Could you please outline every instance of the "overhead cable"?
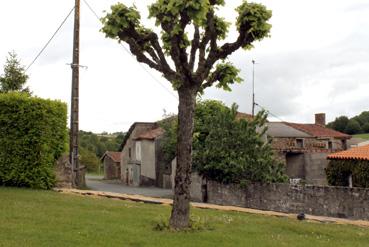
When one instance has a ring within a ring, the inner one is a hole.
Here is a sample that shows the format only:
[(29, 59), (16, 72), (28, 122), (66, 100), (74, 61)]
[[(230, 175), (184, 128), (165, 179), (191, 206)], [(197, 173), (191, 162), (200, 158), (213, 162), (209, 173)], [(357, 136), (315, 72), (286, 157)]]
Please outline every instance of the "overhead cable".
[(68, 14), (51, 37), (44, 46), (41, 50), (33, 60), (27, 67), (25, 71), (27, 72), (31, 67), (37, 60), (42, 54), (54, 38), (56, 35), (60, 30), (63, 26), (67, 20), (73, 12), (75, 8), (75, 5), (69, 12)]

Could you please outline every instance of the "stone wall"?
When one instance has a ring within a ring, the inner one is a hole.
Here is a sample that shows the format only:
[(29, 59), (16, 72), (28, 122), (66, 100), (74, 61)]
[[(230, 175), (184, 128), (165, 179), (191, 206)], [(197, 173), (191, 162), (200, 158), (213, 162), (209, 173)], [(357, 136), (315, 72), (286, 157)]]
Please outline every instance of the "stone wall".
[[(307, 138), (307, 137), (302, 138), (288, 137), (273, 137), (271, 145), (274, 150), (285, 151), (311, 152), (326, 152), (328, 153), (341, 151), (345, 149), (345, 148), (341, 139), (331, 138), (323, 139), (319, 139), (311, 137)], [(297, 143), (297, 139), (303, 140), (303, 146), (301, 149)], [(331, 148), (329, 148), (329, 143), (331, 143)]]
[[(241, 188), (237, 185), (225, 185), (212, 181), (207, 181), (207, 202), (215, 204), (238, 206), (263, 210), (269, 210), (290, 213), (304, 213), (314, 215), (354, 219), (369, 220), (369, 189), (357, 188), (336, 187), (304, 185), (295, 186), (287, 184), (271, 184), (267, 185), (255, 184), (250, 184), (245, 188)], [(193, 201), (202, 201), (202, 193), (199, 178), (195, 173), (192, 179), (195, 183), (191, 185), (191, 196)]]
[(104, 161), (104, 179), (110, 180), (111, 179), (120, 179), (120, 163), (118, 162), (114, 162), (109, 156), (105, 156)]
[[(72, 188), (73, 186), (72, 181), (73, 183), (73, 177), (71, 165), (69, 161), (69, 156), (67, 155), (63, 155), (63, 156), (59, 158), (56, 162), (55, 168), (54, 169), (55, 171), (56, 183), (55, 187), (60, 188)], [(80, 170), (79, 174), (80, 188), (85, 188), (86, 186), (85, 175), (87, 170), (85, 166), (80, 166), (79, 170)]]

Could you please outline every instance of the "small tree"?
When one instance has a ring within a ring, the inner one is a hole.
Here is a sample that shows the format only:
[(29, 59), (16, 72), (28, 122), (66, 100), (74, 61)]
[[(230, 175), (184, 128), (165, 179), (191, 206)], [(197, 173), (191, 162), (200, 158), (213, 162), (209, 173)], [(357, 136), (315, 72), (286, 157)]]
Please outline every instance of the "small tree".
[(364, 124), (362, 128), (362, 129), (364, 133), (369, 133), (369, 122), (365, 124)]
[(328, 127), (341, 132), (345, 132), (347, 125), (349, 121), (349, 118), (345, 116), (341, 116), (337, 118), (332, 122), (328, 124)]
[[(261, 40), (269, 35), (271, 25), (267, 22), (271, 17), (271, 11), (267, 10), (265, 6), (245, 1), (236, 9), (238, 15), (235, 22), (238, 33), (236, 40), (232, 42), (222, 42), (227, 36), (230, 24), (223, 18), (216, 15), (218, 8), (225, 5), (225, 0), (158, 0), (149, 7), (149, 17), (156, 19), (156, 25), (161, 27), (161, 42), (157, 32), (142, 26), (140, 14), (135, 7), (128, 7), (121, 3), (112, 6), (111, 11), (102, 19), (103, 25), (102, 31), (110, 38), (125, 42), (129, 45), (132, 54), (136, 56), (137, 60), (160, 72), (172, 85), (178, 92), (179, 97), (178, 116), (177, 165), (175, 181), (174, 198), (170, 224), (172, 228), (179, 229), (189, 227), (190, 193), (192, 154), (192, 139), (194, 112), (197, 94), (214, 85), (225, 90), (230, 90), (230, 85), (241, 80), (238, 75), (239, 70), (225, 60), (229, 55), (241, 48), (250, 49), (255, 41)], [(171, 58), (172, 63), (167, 60)]]
[(13, 51), (14, 52), (9, 52), (9, 56), (6, 58), (6, 62), (4, 66), (4, 74), (0, 76), (0, 92), (7, 93), (7, 92), (16, 91), (25, 92), (29, 93), (30, 92), (28, 87), (24, 87), (28, 79), (28, 75), (26, 75), (25, 70), (25, 68), (21, 65), (20, 61), (17, 56), (17, 54)]
[(358, 134), (362, 132), (361, 126), (360, 125), (358, 121), (354, 119), (350, 119), (346, 127), (344, 132), (351, 135), (354, 134)]
[[(267, 142), (265, 134), (266, 128), (266, 114), (260, 111), (255, 118), (247, 120), (237, 118), (237, 106), (234, 104), (230, 109), (219, 101), (209, 100), (198, 102), (195, 112), (195, 120), (193, 140), (193, 171), (197, 171), (207, 179), (217, 181), (221, 183), (231, 183), (246, 184), (249, 182), (260, 182), (264, 183), (277, 182), (285, 182), (287, 178), (284, 165), (276, 160), (270, 144)], [(176, 121), (171, 121), (162, 125), (165, 130), (165, 134), (161, 143), (165, 156), (170, 161), (175, 157), (176, 153), (175, 149), (176, 143)]]

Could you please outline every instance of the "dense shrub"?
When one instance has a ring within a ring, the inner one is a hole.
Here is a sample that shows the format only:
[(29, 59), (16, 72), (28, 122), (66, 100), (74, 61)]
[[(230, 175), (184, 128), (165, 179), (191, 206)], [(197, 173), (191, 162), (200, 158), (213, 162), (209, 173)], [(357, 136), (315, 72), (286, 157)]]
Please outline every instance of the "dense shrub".
[(369, 161), (349, 160), (331, 160), (326, 168), (326, 172), (328, 183), (333, 186), (349, 186), (349, 176), (352, 175), (352, 181), (354, 187), (360, 187), (369, 188)]
[(19, 93), (8, 93), (4, 94), (0, 94), (0, 185), (49, 189), (55, 184), (54, 165), (56, 160), (65, 150), (67, 138), (67, 109), (66, 104), (56, 101), (46, 100)]
[[(266, 183), (281, 182), (286, 182), (288, 178), (285, 173), (284, 165), (276, 160), (270, 144), (266, 139), (265, 133), (266, 129), (265, 125), (267, 116), (264, 112), (260, 112), (253, 120), (239, 119), (237, 112), (237, 106), (233, 105), (230, 109), (221, 102), (210, 100), (198, 102), (195, 112), (195, 118), (193, 140), (193, 165), (192, 170), (197, 172), (208, 179), (223, 183), (233, 183), (246, 184), (250, 182), (262, 182)], [(165, 129), (165, 133), (161, 145), (165, 154), (165, 158), (170, 161), (176, 156), (177, 130), (177, 121), (168, 121), (161, 126)]]

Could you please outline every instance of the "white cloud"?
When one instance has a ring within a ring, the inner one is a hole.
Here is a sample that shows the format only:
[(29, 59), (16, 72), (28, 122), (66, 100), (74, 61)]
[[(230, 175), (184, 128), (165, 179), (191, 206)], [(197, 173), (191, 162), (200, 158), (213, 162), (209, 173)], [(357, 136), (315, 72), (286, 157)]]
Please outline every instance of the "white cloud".
[[(272, 37), (257, 44), (254, 50), (248, 52), (238, 51), (230, 59), (242, 69), (242, 76), (246, 79), (244, 84), (234, 86), (234, 92), (224, 92), (214, 89), (207, 90), (204, 98), (217, 98), (230, 104), (234, 102), (238, 103), (243, 111), (251, 112), (251, 60), (255, 59), (259, 63), (256, 67), (256, 101), (281, 118), (298, 122), (313, 121), (313, 112), (327, 112), (329, 121), (340, 114), (353, 115), (368, 109), (368, 100), (369, 34), (369, 18), (369, 6), (366, 0), (349, 1), (343, 0), (300, 0), (283, 0), (279, 1), (261, 0), (267, 7), (273, 10), (272, 28)], [(88, 66), (88, 70), (81, 70), (81, 106), (80, 129), (95, 131), (125, 131), (133, 121), (154, 121), (161, 117), (165, 108), (169, 112), (177, 112), (177, 102), (170, 84), (152, 70), (155, 80), (129, 55), (115, 41), (106, 39), (99, 31), (101, 26), (82, 1), (81, 58), (81, 64)], [(8, 51), (15, 50), (20, 56), (24, 64), (29, 64), (63, 19), (74, 4), (74, 0), (53, 1), (39, 0), (28, 1), (22, 0), (13, 0), (0, 2), (1, 41), (0, 52), (0, 67)], [(73, 20), (70, 19), (30, 71), (29, 87), (40, 97), (58, 99), (69, 103), (70, 97), (71, 69), (66, 64), (71, 62), (71, 53)], [(240, 1), (227, 1), (227, 8), (221, 8), (221, 14), (232, 22), (235, 15), (234, 9)], [(103, 10), (108, 10), (115, 0), (101, 1), (88, 0), (100, 16)], [(142, 16), (146, 24), (153, 24), (152, 20), (146, 20), (147, 12), (146, 6), (151, 1), (125, 1), (125, 3), (135, 3), (139, 9), (143, 11)], [(229, 39), (236, 37), (233, 28)], [(166, 89), (162, 88), (156, 80), (159, 80)]]

